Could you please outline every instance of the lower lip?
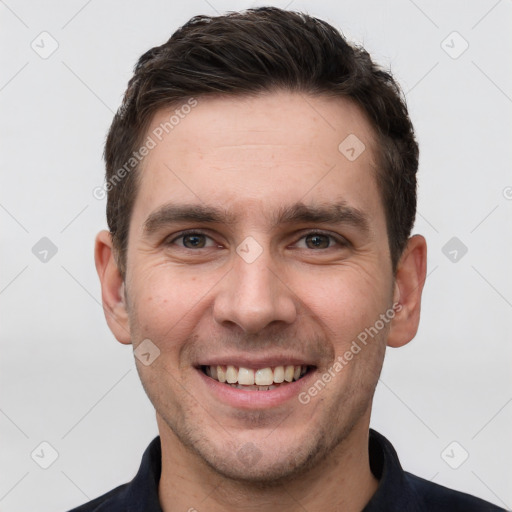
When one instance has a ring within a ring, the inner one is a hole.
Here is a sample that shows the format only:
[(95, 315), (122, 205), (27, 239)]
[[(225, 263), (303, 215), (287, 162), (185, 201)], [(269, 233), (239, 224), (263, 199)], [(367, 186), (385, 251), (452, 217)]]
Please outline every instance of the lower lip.
[(196, 369), (201, 379), (211, 393), (220, 401), (235, 408), (246, 409), (265, 409), (278, 406), (294, 398), (298, 400), (298, 395), (307, 385), (316, 372), (311, 370), (298, 380), (276, 387), (275, 389), (263, 391), (238, 389), (227, 384), (222, 383), (208, 376), (200, 369)]

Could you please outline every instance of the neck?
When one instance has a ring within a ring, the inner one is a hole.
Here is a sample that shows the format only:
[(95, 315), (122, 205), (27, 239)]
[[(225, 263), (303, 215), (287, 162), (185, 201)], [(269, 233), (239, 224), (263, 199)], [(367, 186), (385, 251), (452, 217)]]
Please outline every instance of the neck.
[(183, 446), (166, 425), (159, 421), (162, 450), (162, 470), (159, 488), (159, 498), (163, 512), (208, 510), (210, 512), (227, 512), (245, 510), (276, 512), (294, 512), (298, 509), (315, 510), (332, 510), (333, 506), (345, 512), (360, 512), (368, 502), (377, 489), (379, 483), (370, 471), (368, 448), (368, 423), (355, 428), (328, 456), (306, 472), (287, 481), (266, 485), (231, 480), (220, 475), (202, 461), (199, 456)]

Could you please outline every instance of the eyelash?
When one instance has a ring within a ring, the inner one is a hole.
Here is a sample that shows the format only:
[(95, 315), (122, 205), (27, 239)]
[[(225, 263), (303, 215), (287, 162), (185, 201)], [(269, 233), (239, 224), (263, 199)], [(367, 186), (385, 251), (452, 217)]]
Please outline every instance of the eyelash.
[[(334, 235), (331, 233), (320, 230), (312, 230), (303, 234), (298, 240), (304, 239), (311, 235), (319, 235), (328, 237), (341, 247), (350, 247), (350, 242), (346, 239), (338, 235)], [(201, 235), (213, 240), (209, 235), (199, 230), (186, 230), (181, 232), (176, 236), (170, 240), (165, 242), (165, 245), (172, 245), (178, 240), (188, 235)], [(180, 246), (180, 248), (194, 250), (183, 246)], [(331, 249), (331, 245), (327, 248), (327, 249)], [(325, 249), (318, 249), (321, 250), (327, 250)], [(198, 249), (204, 249), (203, 247)]]

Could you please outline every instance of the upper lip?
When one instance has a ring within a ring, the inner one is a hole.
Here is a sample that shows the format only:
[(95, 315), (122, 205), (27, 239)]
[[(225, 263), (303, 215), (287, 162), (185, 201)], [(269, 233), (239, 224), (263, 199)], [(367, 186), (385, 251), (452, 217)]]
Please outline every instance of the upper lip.
[(204, 357), (198, 362), (196, 366), (225, 366), (232, 365), (237, 367), (252, 368), (262, 368), (291, 365), (298, 366), (315, 366), (314, 363), (301, 356), (280, 354), (281, 355), (264, 356), (241, 354), (235, 355), (218, 355), (210, 357)]

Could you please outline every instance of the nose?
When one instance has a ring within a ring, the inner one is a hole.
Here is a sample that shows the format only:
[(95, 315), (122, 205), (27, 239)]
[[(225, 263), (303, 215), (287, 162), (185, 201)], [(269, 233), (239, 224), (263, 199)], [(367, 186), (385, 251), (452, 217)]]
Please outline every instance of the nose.
[(234, 257), (234, 263), (232, 268), (221, 282), (215, 300), (213, 311), (216, 322), (225, 326), (235, 324), (245, 332), (253, 334), (261, 331), (271, 324), (278, 323), (292, 324), (295, 320), (297, 315), (297, 300), (292, 291), (282, 277), (275, 270), (271, 270), (272, 262), (268, 250), (264, 250), (262, 254), (254, 261), (250, 262), (246, 261), (236, 253)]

